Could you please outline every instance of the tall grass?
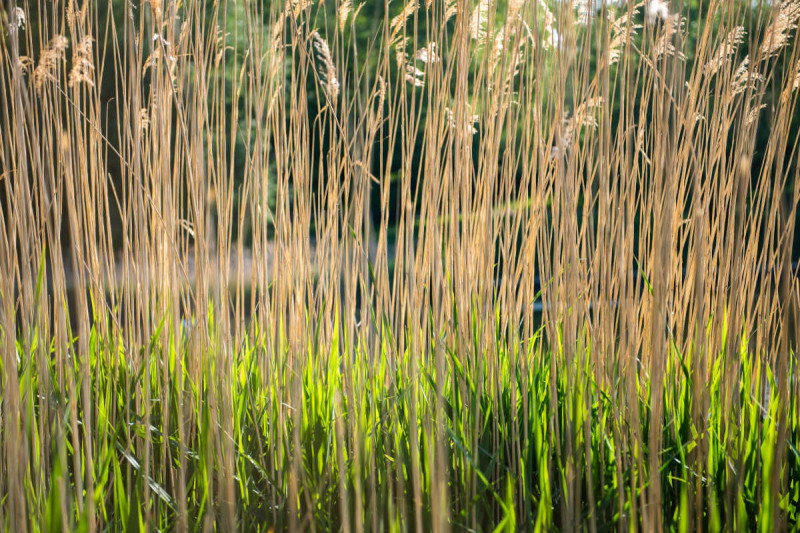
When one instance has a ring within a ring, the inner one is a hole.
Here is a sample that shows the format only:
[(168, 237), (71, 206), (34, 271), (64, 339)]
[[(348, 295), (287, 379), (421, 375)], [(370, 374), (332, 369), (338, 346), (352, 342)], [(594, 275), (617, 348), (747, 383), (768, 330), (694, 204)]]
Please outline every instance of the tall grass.
[[(790, 0), (763, 7), (727, 0), (683, 6), (682, 1), (615, 4), (433, 0), (392, 3), (157, 0), (116, 4), (78, 0), (38, 2), (6, 3), (0, 62), (0, 340), (2, 344), (0, 438), (0, 524), (11, 531), (134, 530), (585, 530), (783, 530), (797, 527), (800, 510), (800, 396), (796, 350), (800, 285), (791, 264), (800, 189), (797, 146), (800, 2)], [(371, 24), (369, 45), (355, 38)]]

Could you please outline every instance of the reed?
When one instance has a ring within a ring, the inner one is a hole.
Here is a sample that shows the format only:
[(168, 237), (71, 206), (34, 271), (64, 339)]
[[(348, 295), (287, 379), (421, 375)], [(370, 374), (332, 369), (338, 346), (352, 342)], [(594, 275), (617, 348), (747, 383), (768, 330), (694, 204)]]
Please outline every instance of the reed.
[(153, 0), (129, 2), (5, 2), (0, 44), (0, 527), (13, 531), (179, 530), (274, 531), (791, 530), (800, 520), (800, 424), (797, 346), (800, 286), (792, 260), (797, 254), (800, 1), (788, 0), (757, 6), (737, 0), (606, 3), (499, 0), (428, 0), (418, 2)]

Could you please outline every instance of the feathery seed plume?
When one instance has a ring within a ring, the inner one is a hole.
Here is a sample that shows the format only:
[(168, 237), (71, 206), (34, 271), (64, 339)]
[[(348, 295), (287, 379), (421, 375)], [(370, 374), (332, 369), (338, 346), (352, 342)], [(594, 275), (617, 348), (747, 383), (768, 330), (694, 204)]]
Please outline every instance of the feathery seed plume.
[(678, 58), (685, 59), (685, 55), (680, 51), (676, 50), (673, 40), (675, 34), (683, 29), (684, 21), (677, 12), (667, 18), (663, 28), (660, 33), (659, 38), (655, 46), (655, 58), (657, 59), (664, 55), (672, 56), (677, 54)]
[(408, 60), (406, 52), (406, 47), (411, 38), (407, 37), (403, 37), (394, 45), (395, 51), (395, 57), (397, 65), (399, 69), (403, 69), (405, 64)]
[(669, 9), (667, 4), (662, 0), (650, 0), (647, 5), (645, 13), (648, 24), (653, 25), (657, 22), (665, 22), (669, 17)]
[(409, 62), (406, 66), (405, 80), (416, 87), (424, 87), (424, 78), (425, 72), (410, 63)]
[(575, 135), (578, 132), (585, 126), (595, 128), (599, 125), (594, 116), (595, 111), (603, 106), (604, 99), (601, 97), (589, 97), (576, 107), (573, 115), (571, 119), (565, 111), (561, 122), (562, 128), (561, 132), (557, 134), (554, 144), (551, 149), (551, 157), (556, 158), (565, 154), (573, 144)]
[(371, 111), (373, 118), (375, 124), (379, 124), (382, 120), (383, 116), (383, 110), (385, 103), (387, 89), (386, 88), (386, 84), (384, 78), (378, 74), (377, 79), (378, 86), (377, 95), (378, 103), (376, 111)]
[(546, 49), (555, 48), (560, 45), (560, 36), (556, 28), (555, 18), (544, 0), (538, 0), (539, 5), (543, 11), (543, 29), (544, 35), (542, 40)]
[(346, 27), (349, 14), (352, 12), (352, 0), (343, 0), (340, 4), (337, 13), (337, 18), (340, 31), (344, 31)]
[(279, 50), (283, 45), (283, 34), (286, 21), (286, 10), (282, 10), (278, 15), (276, 20), (273, 25), (271, 31), (271, 42), (273, 50)]
[(498, 31), (495, 37), (494, 42), (494, 57), (497, 61), (500, 57), (504, 48), (504, 43), (506, 36), (505, 25), (498, 30)]
[(149, 129), (150, 123), (150, 118), (149, 113), (147, 108), (142, 108), (140, 111), (140, 124), (141, 130), (146, 131)]
[[(473, 126), (480, 120), (479, 115), (473, 114), (466, 119), (466, 120), (462, 125), (462, 131), (467, 135), (473, 135), (477, 133), (477, 129)], [(444, 112), (448, 126), (451, 130), (455, 130), (457, 126), (455, 118), (455, 114), (449, 107), (445, 107)]]
[(21, 71), (25, 73), (30, 73), (34, 67), (34, 63), (32, 59), (28, 56), (18, 56), (18, 65)]
[(628, 39), (636, 35), (638, 30), (641, 29), (641, 25), (632, 23), (632, 17), (638, 14), (638, 9), (633, 9), (630, 14), (625, 9), (620, 17), (614, 18), (610, 10), (608, 16), (611, 23), (611, 37), (608, 60), (609, 65), (617, 62), (621, 56), (622, 50), (627, 44)]
[(89, 0), (85, 0), (83, 6), (79, 11), (75, 5), (75, 0), (69, 0), (66, 10), (67, 23), (72, 27), (77, 23), (83, 25), (86, 23), (88, 14)]
[(550, 155), (552, 159), (556, 159), (565, 156), (572, 145), (574, 129), (574, 120), (570, 119), (568, 113), (564, 112), (561, 121), (561, 131), (555, 133)]
[(34, 83), (38, 91), (42, 89), (46, 81), (56, 81), (55, 72), (59, 62), (63, 61), (68, 42), (67, 38), (62, 35), (56, 35), (51, 40), (43, 51), (38, 64), (34, 72)]
[(574, 126), (573, 129), (577, 129), (582, 126), (598, 127), (598, 124), (594, 116), (594, 111), (602, 107), (604, 101), (602, 97), (590, 97), (583, 101), (575, 110), (572, 121)]
[(390, 21), (390, 42), (392, 45), (396, 44), (396, 39), (401, 36), (402, 33), (408, 20), (416, 11), (418, 7), (418, 4), (416, 0), (412, 0), (406, 3), (402, 11)]
[(418, 49), (415, 54), (415, 59), (424, 63), (436, 63), (440, 61), (440, 59), (436, 51), (437, 47), (437, 42), (431, 42), (426, 46)]
[(303, 11), (304, 11), (312, 6), (312, 0), (291, 0), (290, 4), (291, 4), (293, 14), (294, 18), (299, 18)]
[(766, 107), (766, 104), (761, 104), (754, 107), (748, 112), (746, 119), (746, 125), (750, 125), (757, 122), (760, 111)]
[(443, 23), (447, 23), (452, 17), (456, 15), (457, 11), (458, 11), (457, 0), (445, 0), (445, 13)]
[(525, 4), (525, 0), (509, 0), (507, 14), (508, 12), (508, 18), (512, 19), (519, 14), (522, 10)]
[(188, 45), (188, 41), (191, 29), (189, 24), (189, 20), (187, 18), (181, 25), (177, 42), (176, 46), (177, 50), (185, 50)]
[(714, 75), (721, 69), (724, 64), (728, 63), (740, 44), (744, 41), (745, 31), (743, 26), (737, 26), (729, 32), (718, 48), (711, 60), (705, 65), (706, 74), (710, 76)]
[(775, 14), (771, 23), (765, 32), (760, 50), (760, 59), (764, 60), (777, 54), (781, 48), (787, 45), (791, 36), (791, 31), (797, 28), (797, 22), (800, 17), (800, 1), (796, 0), (786, 0), (779, 3)]
[(171, 43), (165, 39), (160, 33), (154, 33), (152, 39), (154, 45), (152, 52), (145, 61), (143, 65), (143, 74), (149, 68), (153, 68), (160, 63), (166, 52), (167, 68), (171, 79), (175, 80), (177, 65), (177, 57), (171, 51)]
[(489, 0), (480, 0), (471, 16), (469, 26), (469, 33), (472, 38), (479, 41), (485, 40), (489, 13), (490, 4)]
[(731, 81), (732, 94), (735, 95), (742, 93), (749, 89), (754, 91), (759, 83), (764, 80), (763, 75), (753, 69), (751, 72), (749, 57), (747, 55), (734, 72), (732, 82)]
[(588, 25), (592, 14), (593, 0), (576, 0), (574, 4), (575, 4), (576, 12), (577, 15), (575, 23), (584, 26)]
[(68, 83), (70, 87), (75, 87), (84, 83), (92, 87), (94, 86), (94, 67), (92, 59), (92, 45), (93, 39), (91, 35), (86, 35), (75, 48), (73, 56), (73, 65), (69, 75), (69, 79)]
[(230, 35), (227, 31), (226, 33), (218, 24), (215, 31), (215, 43), (216, 47), (215, 64), (219, 65), (224, 58), (226, 52), (235, 50), (233, 46), (227, 44), (227, 40)]
[(13, 10), (13, 20), (9, 22), (9, 31), (13, 32), (17, 30), (24, 30), (26, 22), (26, 17), (25, 13), (23, 9), (19, 7), (15, 7)]
[(153, 16), (156, 21), (160, 21), (163, 11), (163, 0), (148, 0), (148, 4), (150, 5), (153, 15)]
[(315, 30), (310, 35), (313, 47), (316, 53), (316, 57), (322, 67), (319, 72), (323, 86), (331, 100), (336, 100), (340, 87), (336, 74), (336, 70), (327, 41)]
[(559, 47), (561, 43), (561, 37), (557, 30), (553, 28), (550, 33), (549, 38), (545, 43), (547, 44), (546, 48), (552, 48), (554, 49)]

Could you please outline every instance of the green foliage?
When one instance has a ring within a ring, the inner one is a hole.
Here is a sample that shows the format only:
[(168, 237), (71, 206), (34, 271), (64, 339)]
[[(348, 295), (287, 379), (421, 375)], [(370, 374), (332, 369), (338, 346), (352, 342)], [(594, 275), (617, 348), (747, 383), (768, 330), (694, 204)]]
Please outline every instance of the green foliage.
[[(250, 338), (235, 351), (231, 376), (217, 377), (210, 357), (194, 383), (186, 373), (186, 346), (178, 341), (181, 332), (167, 332), (169, 347), (155, 334), (137, 366), (118, 341), (109, 343), (101, 332), (93, 329), (90, 358), (93, 362), (91, 420), (83, 402), (70, 406), (56, 388), (55, 368), (21, 364), (19, 372), (24, 391), (43, 378), (53, 385), (48, 406), (53, 423), (45, 456), (51, 473), (48, 484), (28, 492), (31, 509), (39, 509), (30, 523), (41, 523), (49, 531), (87, 527), (75, 481), (91, 465), (94, 482), (95, 527), (136, 531), (146, 524), (164, 529), (177, 525), (176, 468), (185, 477), (187, 522), (193, 530), (215, 511), (212, 486), (224, 471), (219, 446), (229, 447), (233, 456), (236, 514), (243, 530), (264, 531), (267, 525), (284, 530), (291, 521), (290, 513), (313, 517), (316, 528), (339, 530), (342, 508), (384, 528), (411, 523), (414, 497), (410, 475), (417, 468), (423, 480), (421, 510), (425, 525), (436, 516), (430, 475), (443, 459), (448, 478), (446, 507), (454, 527), (476, 521), (485, 530), (551, 529), (565, 527), (556, 511), (567, 475), (594, 494), (594, 507), (585, 499), (577, 503), (579, 524), (591, 519), (611, 529), (632, 518), (630, 508), (617, 508), (619, 490), (643, 491), (654, 472), (636, 472), (639, 459), (646, 464), (650, 452), (614, 404), (621, 391), (601, 378), (589, 363), (591, 348), (574, 362), (584, 367), (575, 381), (559, 370), (551, 390), (554, 368), (566, 364), (543, 344), (541, 336), (511, 345), (497, 337), (495, 359), (464, 360), (458, 343), (446, 342), (447, 365), (439, 377), (414, 369), (407, 357), (395, 361), (385, 349), (376, 360), (352, 343), (317, 345), (304, 360), (290, 361), (288, 352), (267, 366), (283, 371), (262, 373), (268, 347)], [(652, 421), (646, 377), (640, 389), (643, 425), (661, 423), (665, 437), (657, 462), (664, 490), (662, 505), (665, 528), (686, 531), (689, 500), (699, 488), (705, 495), (698, 517), (709, 531), (734, 522), (745, 529), (771, 531), (775, 505), (793, 523), (800, 512), (797, 410), (793, 401), (787, 413), (792, 426), (780, 494), (770, 493), (771, 466), (778, 446), (776, 421), (781, 407), (772, 373), (764, 368), (759, 357), (742, 350), (735, 361), (744, 372), (735, 405), (725, 405), (720, 365), (715, 367), (707, 391), (710, 410), (701, 429), (690, 418), (695, 397), (687, 360), (679, 355), (666, 371), (663, 419)], [(222, 435), (213, 395), (231, 394), (234, 434)], [(29, 427), (35, 427), (44, 407), (41, 398), (27, 392)], [(72, 448), (88, 423), (94, 438), (90, 463), (85, 450)], [(588, 451), (573, 463), (562, 456), (567, 432), (572, 432), (575, 448)], [(412, 452), (412, 432), (423, 450), (442, 450), (446, 456)], [(708, 446), (707, 466), (693, 461), (699, 446)], [(291, 483), (297, 483), (297, 505), (287, 500)], [(733, 489), (737, 505), (727, 509), (724, 498)], [(138, 392), (147, 389), (157, 401), (147, 404)], [(353, 492), (357, 485), (376, 488), (378, 492)], [(548, 416), (552, 405), (560, 415), (557, 421)], [(75, 367), (68, 378), (78, 380), (80, 370)], [(437, 409), (437, 390), (441, 390), (442, 411)], [(344, 500), (337, 484), (345, 483)], [(77, 426), (69, 421), (73, 409)]]

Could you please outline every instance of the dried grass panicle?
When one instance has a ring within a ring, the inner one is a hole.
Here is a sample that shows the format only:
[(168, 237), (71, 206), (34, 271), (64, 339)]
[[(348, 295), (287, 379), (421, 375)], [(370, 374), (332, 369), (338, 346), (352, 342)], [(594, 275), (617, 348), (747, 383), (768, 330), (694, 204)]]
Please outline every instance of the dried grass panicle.
[[(427, 45), (418, 49), (414, 54), (413, 61), (408, 58), (402, 49), (396, 50), (398, 65), (404, 69), (404, 79), (410, 84), (416, 87), (423, 87), (425, 84), (425, 67), (432, 64), (438, 63), (441, 59), (436, 51), (437, 47), (437, 42), (432, 42)], [(416, 62), (420, 62), (423, 66), (423, 69), (417, 66)], [(403, 42), (408, 41), (405, 38)]]
[(656, 59), (665, 56), (676, 56), (684, 61), (685, 57), (682, 51), (676, 49), (674, 42), (674, 38), (676, 33), (684, 31), (685, 19), (676, 13), (667, 17), (663, 26), (660, 30), (658, 39), (655, 46), (654, 53)]
[(543, 38), (543, 44), (545, 49), (556, 48), (559, 46), (561, 40), (557, 28), (556, 20), (545, 0), (537, 0), (537, 4), (541, 8), (543, 18), (542, 22)]
[(149, 4), (155, 20), (157, 24), (162, 20), (163, 10), (163, 0), (147, 0), (147, 4)]
[(337, 10), (337, 14), (338, 26), (340, 31), (344, 31), (347, 26), (348, 17), (352, 11), (352, 0), (342, 0)]
[(284, 32), (288, 7), (279, 12), (276, 18), (271, 24), (270, 41), (272, 50), (280, 50), (284, 45)]
[(340, 5), (337, 11), (337, 15), (338, 25), (340, 32), (344, 32), (347, 27), (347, 23), (348, 19), (355, 21), (361, 9), (365, 6), (365, 2), (360, 2), (353, 10), (352, 4), (352, 0), (344, 0)]
[(92, 44), (94, 40), (91, 35), (85, 35), (74, 49), (73, 57), (72, 61), (73, 65), (69, 75), (68, 83), (70, 87), (76, 87), (82, 84), (94, 87), (94, 63), (92, 53)]
[(575, 23), (579, 25), (586, 26), (590, 23), (592, 17), (595, 9), (595, 0), (576, 0), (574, 4), (576, 15)]
[(224, 30), (221, 26), (217, 25), (215, 32), (215, 64), (220, 65), (225, 57), (226, 53), (234, 51), (234, 47), (229, 43), (230, 33)]
[(745, 120), (745, 125), (751, 125), (757, 122), (759, 117), (760, 111), (766, 107), (764, 103), (754, 106), (747, 112)]
[(426, 64), (431, 63), (437, 63), (441, 60), (437, 53), (437, 42), (431, 42), (425, 46), (418, 49), (415, 54), (415, 60), (420, 61)]
[(405, 65), (405, 72), (404, 79), (410, 84), (416, 87), (423, 87), (425, 84), (425, 71), (416, 67), (415, 65), (408, 61)]
[(59, 65), (63, 63), (65, 58), (65, 52), (68, 46), (68, 39), (62, 35), (56, 35), (50, 41), (41, 54), (38, 65), (34, 71), (34, 84), (37, 90), (41, 90), (47, 81), (57, 81), (57, 72)]
[(576, 123), (576, 121), (571, 118), (567, 112), (563, 112), (560, 121), (560, 129), (555, 131), (550, 150), (550, 156), (551, 160), (556, 160), (560, 158), (566, 157), (573, 145)]
[(649, 0), (645, 9), (645, 16), (649, 25), (654, 25), (658, 22), (666, 22), (670, 17), (669, 4), (663, 0)]
[(752, 68), (750, 64), (750, 59), (748, 54), (742, 61), (736, 69), (733, 74), (731, 82), (732, 95), (738, 95), (748, 90), (755, 91), (758, 87), (760, 83), (764, 81), (764, 75)]
[(299, 19), (302, 13), (313, 6), (313, 0), (291, 0), (286, 4), (287, 8), (291, 8), (291, 12), (295, 19)]
[[(32, 58), (28, 56), (19, 56), (18, 60), (18, 64), (21, 71), (26, 74), (30, 74), (34, 70), (35, 66), (34, 62)], [(2, 60), (0, 56), (0, 61)]]
[(315, 52), (315, 57), (320, 67), (318, 71), (324, 88), (327, 92), (329, 97), (334, 102), (337, 98), (339, 93), (340, 87), (330, 49), (326, 40), (315, 30), (310, 35), (312, 46)]
[(516, 49), (512, 48), (508, 49), (507, 59), (510, 59), (507, 65), (508, 70), (499, 74), (504, 78), (506, 84), (511, 83), (509, 77), (513, 78), (519, 73), (519, 69), (525, 60), (525, 52), (527, 47), (535, 48), (535, 40), (529, 32), (529, 26), (523, 21), (520, 27), (525, 30), (526, 35), (520, 38), (516, 38), (516, 32), (518, 28), (514, 23), (508, 23), (499, 29), (494, 39), (493, 52), (494, 63), (492, 65), (493, 69), (501, 65), (507, 45), (516, 45)]
[[(480, 116), (476, 114), (471, 114), (467, 113), (466, 118), (461, 125), (461, 130), (465, 135), (470, 136), (476, 134), (477, 130), (475, 126), (480, 120)], [(452, 131), (458, 129), (455, 113), (451, 108), (445, 106), (444, 111), (445, 119), (448, 126)]]
[(797, 23), (800, 16), (800, 0), (784, 0), (775, 7), (772, 21), (766, 30), (762, 39), (762, 44), (759, 50), (759, 59), (765, 60), (777, 54), (782, 48), (788, 44), (793, 30), (797, 29)]
[(445, 10), (444, 14), (443, 23), (446, 23), (456, 15), (458, 11), (458, 0), (445, 0)]
[(608, 65), (618, 62), (621, 56), (622, 52), (626, 47), (628, 42), (634, 38), (642, 26), (634, 22), (635, 18), (638, 14), (638, 7), (634, 6), (629, 14), (626, 8), (618, 17), (614, 17), (613, 10), (608, 10), (608, 17), (611, 22), (611, 34), (608, 55)]
[(408, 55), (406, 51), (407, 46), (410, 41), (410, 37), (405, 37), (398, 40), (393, 46), (394, 55), (397, 68), (404, 71), (406, 65), (409, 61)]
[(371, 122), (375, 128), (379, 127), (383, 120), (384, 114), (384, 107), (386, 102), (387, 86), (383, 76), (378, 75), (376, 79), (377, 86), (374, 94), (372, 100), (377, 100), (377, 105), (373, 108), (370, 109)]
[(8, 22), (8, 29), (9, 33), (13, 33), (21, 30), (25, 30), (26, 22), (26, 13), (22, 8), (17, 6), (18, 7), (14, 7), (12, 11), (13, 15)]
[(504, 49), (505, 45), (505, 41), (507, 37), (506, 32), (506, 25), (500, 28), (495, 36), (493, 48), (493, 55), (496, 60), (500, 58)]
[(576, 130), (581, 126), (597, 127), (598, 123), (595, 116), (598, 111), (602, 108), (604, 101), (603, 97), (597, 96), (590, 97), (581, 102), (575, 109), (572, 120), (573, 124), (572, 130)]
[(390, 24), (390, 32), (389, 45), (396, 48), (398, 40), (403, 39), (407, 24), (411, 18), (418, 9), (418, 3), (416, 0), (412, 0), (405, 3), (403, 8), (400, 13), (391, 19)]
[[(178, 62), (178, 58), (173, 49), (172, 44), (168, 41), (159, 33), (155, 33), (152, 37), (153, 48), (151, 54), (144, 60), (142, 68), (142, 75), (144, 76), (148, 69), (155, 69), (165, 63), (171, 80), (176, 81)], [(215, 58), (218, 65), (220, 50), (218, 49)]]
[(523, 15), (522, 11), (526, 4), (526, 0), (509, 0), (507, 9), (508, 19), (510, 20), (518, 16)]
[(186, 19), (181, 22), (180, 29), (178, 33), (178, 37), (176, 45), (176, 53), (186, 53), (189, 44), (189, 40), (191, 32), (190, 20)]
[(469, 33), (472, 38), (478, 41), (484, 41), (486, 37), (489, 14), (491, 4), (490, 0), (479, 0), (479, 1), (474, 10), (472, 11), (469, 24)]
[(739, 46), (743, 43), (746, 32), (743, 26), (737, 26), (728, 32), (725, 38), (719, 45), (716, 52), (707, 63), (705, 67), (705, 72), (707, 76), (712, 76), (718, 72), (725, 65), (730, 63)]
[(83, 4), (79, 10), (76, 6), (76, 0), (69, 0), (66, 7), (66, 16), (69, 27), (74, 28), (77, 26), (85, 28), (88, 22), (88, 11), (91, 0), (83, 0)]
[(556, 132), (556, 137), (551, 148), (551, 157), (555, 159), (566, 154), (575, 144), (575, 138), (579, 133), (583, 127), (597, 128), (599, 124), (595, 115), (602, 109), (604, 98), (596, 95), (585, 99), (577, 106), (571, 116), (566, 112), (562, 115), (560, 132)]
[(142, 131), (147, 131), (150, 127), (150, 112), (148, 108), (141, 108), (140, 111), (140, 127)]

